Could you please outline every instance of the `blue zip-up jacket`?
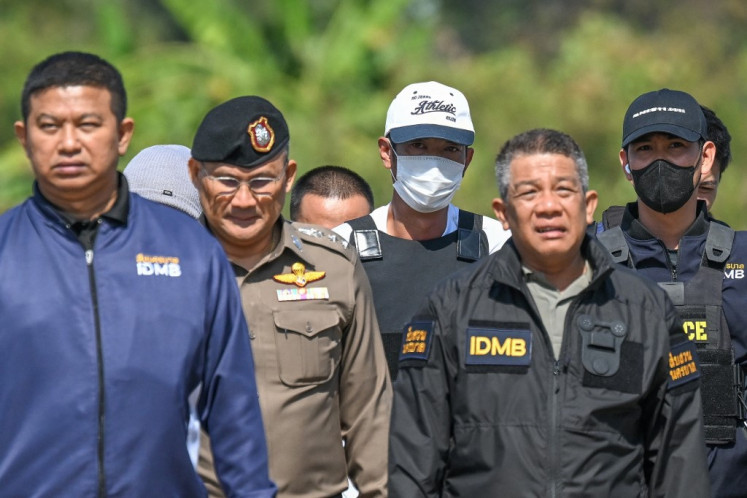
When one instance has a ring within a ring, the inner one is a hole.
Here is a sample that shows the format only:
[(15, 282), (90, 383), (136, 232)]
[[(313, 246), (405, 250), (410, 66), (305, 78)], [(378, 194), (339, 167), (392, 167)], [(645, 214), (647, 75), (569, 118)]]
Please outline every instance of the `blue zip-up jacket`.
[(92, 250), (85, 250), (68, 223), (35, 189), (34, 196), (0, 217), (0, 495), (4, 497), (205, 497), (206, 491), (193, 468), (186, 447), (189, 393), (201, 385), (198, 416), (211, 436), (218, 473), (229, 496), (273, 497), (275, 488), (268, 476), (266, 445), (256, 389), (250, 343), (233, 272), (219, 244), (199, 224), (184, 214), (129, 193), (121, 175), (118, 198), (112, 211), (119, 210), (120, 218), (102, 215)]
[[(672, 267), (664, 244), (647, 231), (638, 220), (638, 211), (636, 202), (627, 205), (620, 225), (630, 250), (632, 261), (638, 273), (656, 282), (682, 281), (687, 282), (692, 279), (699, 269), (703, 255), (710, 221), (707, 216), (704, 203), (699, 203), (697, 218), (680, 240), (677, 256), (676, 270)], [(747, 275), (745, 271), (747, 263), (747, 231), (736, 231), (730, 257), (726, 262), (722, 289), (723, 313), (728, 324), (736, 363), (747, 371)], [(747, 431), (743, 425), (738, 425), (735, 442), (729, 445), (709, 446), (708, 461), (712, 496), (720, 498), (744, 497), (747, 493)]]

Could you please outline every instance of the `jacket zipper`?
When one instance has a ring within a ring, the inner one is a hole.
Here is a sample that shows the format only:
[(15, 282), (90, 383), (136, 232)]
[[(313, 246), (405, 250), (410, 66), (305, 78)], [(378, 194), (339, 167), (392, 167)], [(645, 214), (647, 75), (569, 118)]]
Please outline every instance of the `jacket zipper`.
[[(556, 487), (558, 471), (559, 452), (556, 447), (558, 416), (560, 406), (559, 401), (559, 376), (561, 368), (561, 364), (560, 359), (556, 359), (553, 350), (552, 342), (540, 315), (532, 299), (526, 296), (532, 296), (525, 283), (524, 283), (522, 290), (529, 306), (535, 316), (536, 322), (543, 334), (549, 354), (552, 360), (551, 407), (551, 421), (549, 430), (550, 462), (549, 476), (550, 494), (552, 498), (556, 498)], [(564, 329), (559, 358), (561, 358), (565, 348), (566, 336)]]
[(553, 364), (552, 387), (552, 409), (550, 433), (551, 461), (550, 497), (555, 498), (556, 494), (559, 454), (558, 444), (556, 444), (559, 406), (559, 383), (560, 365), (558, 359)]
[(93, 264), (94, 252), (92, 248), (86, 248), (85, 252), (85, 256), (88, 272), (94, 318), (96, 345), (98, 384), (98, 427), (97, 448), (98, 470), (98, 495), (102, 498), (106, 496), (106, 479), (104, 465), (105, 437), (104, 438), (105, 422), (105, 396), (104, 373), (103, 356), (101, 336), (101, 331), (95, 275)]
[(560, 374), (566, 372), (570, 359), (569, 355), (565, 352), (568, 348), (567, 342), (571, 341), (570, 332), (573, 317), (583, 296), (589, 290), (583, 290), (576, 296), (570, 304), (565, 316), (562, 341), (558, 359), (554, 361), (552, 375), (552, 410), (550, 434), (551, 459), (551, 473), (550, 478), (551, 488), (550, 497), (555, 498), (557, 495), (557, 484), (559, 479), (560, 455), (561, 445), (559, 439), (560, 430), (559, 429), (561, 404), (561, 384)]
[[(665, 261), (668, 269), (669, 269), (672, 283), (677, 281), (677, 269), (676, 265), (673, 265), (669, 254), (669, 251), (665, 244), (659, 240), (659, 244), (661, 245), (664, 250)], [(679, 264), (679, 246), (677, 252), (677, 261)]]
[[(583, 289), (571, 302), (566, 313), (560, 351), (556, 360), (549, 335), (535, 306), (533, 300), (528, 297), (532, 295), (525, 283), (520, 288), (535, 317), (536, 322), (544, 334), (549, 353), (553, 361), (551, 393), (551, 418), (549, 444), (551, 457), (549, 474), (550, 494), (552, 498), (557, 496), (557, 484), (559, 471), (560, 449), (558, 438), (558, 430), (560, 406), (560, 373), (566, 371), (570, 359), (568, 355), (564, 354), (567, 348), (566, 343), (569, 339), (569, 320), (574, 314), (582, 297), (589, 291)], [(593, 283), (593, 278), (589, 285)]]

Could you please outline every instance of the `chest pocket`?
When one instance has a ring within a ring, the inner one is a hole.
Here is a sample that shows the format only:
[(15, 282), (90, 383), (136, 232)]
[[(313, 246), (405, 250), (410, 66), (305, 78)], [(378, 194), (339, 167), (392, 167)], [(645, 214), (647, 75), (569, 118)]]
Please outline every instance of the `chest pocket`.
[(275, 339), (278, 358), (280, 381), (289, 386), (300, 386), (321, 384), (331, 380), (340, 361), (342, 332), (340, 326), (340, 317), (334, 308), (325, 309), (294, 311), (276, 311), (273, 315), (276, 328)]

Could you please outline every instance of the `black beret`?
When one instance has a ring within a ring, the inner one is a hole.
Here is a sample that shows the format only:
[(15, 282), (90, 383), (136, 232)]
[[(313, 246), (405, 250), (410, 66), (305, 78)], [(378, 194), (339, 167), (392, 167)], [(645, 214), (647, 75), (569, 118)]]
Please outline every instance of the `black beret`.
[(267, 100), (257, 96), (245, 96), (232, 99), (210, 110), (202, 121), (193, 140), (192, 157), (198, 161), (219, 162), (250, 168), (257, 166), (275, 158), (289, 142), (289, 131), (285, 120), (281, 112)]

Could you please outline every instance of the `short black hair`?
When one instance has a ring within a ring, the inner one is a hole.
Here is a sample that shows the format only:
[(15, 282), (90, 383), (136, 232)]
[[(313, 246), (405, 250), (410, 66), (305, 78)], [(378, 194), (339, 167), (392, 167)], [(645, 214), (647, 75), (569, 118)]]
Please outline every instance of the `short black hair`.
[(726, 126), (717, 116), (713, 110), (701, 104), (701, 108), (705, 116), (707, 123), (707, 139), (713, 142), (716, 147), (716, 155), (715, 159), (720, 168), (720, 174), (721, 176), (731, 161), (732, 157), (730, 146), (731, 136)]
[(111, 110), (120, 122), (125, 118), (127, 105), (127, 98), (121, 74), (113, 65), (96, 55), (82, 52), (69, 51), (52, 55), (32, 68), (24, 85), (21, 102), (21, 110), (24, 122), (27, 121), (30, 110), (30, 99), (33, 94), (54, 87), (81, 86), (92, 86), (107, 89), (111, 95)]
[(359, 175), (350, 169), (333, 165), (326, 165), (312, 169), (299, 178), (295, 183), (291, 191), (290, 200), (290, 217), (293, 222), (297, 219), (302, 198), (308, 194), (312, 194), (327, 198), (347, 199), (356, 195), (362, 195), (367, 201), (372, 211), (374, 207), (374, 198), (370, 185)]
[(508, 201), (508, 190), (511, 179), (511, 163), (516, 157), (537, 154), (559, 154), (571, 158), (575, 163), (581, 185), (584, 192), (588, 191), (589, 183), (588, 166), (584, 155), (580, 147), (570, 135), (556, 130), (541, 128), (537, 128), (518, 134), (505, 142), (496, 158), (495, 172), (501, 198)]

